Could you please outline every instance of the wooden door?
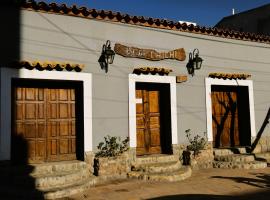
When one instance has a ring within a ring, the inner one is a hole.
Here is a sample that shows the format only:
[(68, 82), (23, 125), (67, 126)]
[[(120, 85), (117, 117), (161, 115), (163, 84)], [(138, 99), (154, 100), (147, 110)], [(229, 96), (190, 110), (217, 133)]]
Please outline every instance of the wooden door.
[(44, 89), (34, 88), (15, 88), (15, 122), (12, 145), (13, 151), (13, 158), (20, 161), (29, 162), (40, 162), (45, 160), (46, 156), (46, 102), (45, 98)]
[(75, 119), (76, 121), (75, 112), (75, 89), (59, 89), (37, 88), (32, 88), (16, 87), (15, 90), (14, 123), (12, 142), (12, 159), (28, 162), (29, 163), (36, 163), (50, 161), (69, 160), (76, 159), (76, 146)]
[(76, 146), (75, 123), (75, 89), (47, 89), (46, 93), (47, 101), (47, 160), (50, 161), (67, 160), (71, 160), (76, 159)]
[(160, 132), (160, 91), (156, 90), (150, 90), (136, 89), (136, 99), (142, 102), (136, 104), (136, 116), (137, 138), (137, 155), (153, 154), (157, 154), (161, 153)]
[(213, 137), (213, 141), (214, 147), (232, 147), (240, 145), (239, 133), (238, 116), (238, 111), (237, 90), (233, 91), (228, 88), (221, 91), (211, 91), (212, 103), (212, 117)]

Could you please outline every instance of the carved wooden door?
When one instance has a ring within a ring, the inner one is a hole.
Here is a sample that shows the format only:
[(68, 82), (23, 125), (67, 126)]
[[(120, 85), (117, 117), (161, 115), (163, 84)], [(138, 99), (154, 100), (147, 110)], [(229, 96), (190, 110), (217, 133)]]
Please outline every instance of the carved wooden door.
[(212, 102), (212, 119), (213, 137), (213, 141), (214, 147), (230, 147), (239, 146), (240, 144), (239, 134), (238, 115), (237, 92), (235, 91), (226, 90), (224, 91), (213, 91), (211, 92)]
[(157, 154), (161, 153), (160, 132), (160, 91), (154, 90), (148, 90), (136, 89), (136, 99), (140, 100), (136, 105), (136, 111), (137, 143), (137, 155), (153, 154)]
[(16, 87), (15, 90), (14, 123), (12, 143), (12, 159), (28, 162), (29, 163), (36, 163), (50, 161), (69, 160), (76, 159), (76, 144), (75, 121), (76, 120), (75, 113), (75, 89), (59, 89), (37, 88), (32, 88)]

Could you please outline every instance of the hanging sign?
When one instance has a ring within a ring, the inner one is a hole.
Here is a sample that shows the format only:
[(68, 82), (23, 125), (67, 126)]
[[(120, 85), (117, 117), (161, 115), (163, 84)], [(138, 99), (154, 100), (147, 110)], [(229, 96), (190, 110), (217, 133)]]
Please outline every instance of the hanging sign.
[(181, 48), (166, 52), (157, 52), (156, 50), (148, 49), (143, 49), (135, 47), (130, 47), (117, 43), (116, 43), (114, 47), (114, 49), (115, 53), (121, 55), (125, 57), (140, 58), (149, 60), (153, 61), (157, 61), (165, 59), (173, 59), (181, 61), (184, 61), (186, 57), (185, 50), (182, 48)]

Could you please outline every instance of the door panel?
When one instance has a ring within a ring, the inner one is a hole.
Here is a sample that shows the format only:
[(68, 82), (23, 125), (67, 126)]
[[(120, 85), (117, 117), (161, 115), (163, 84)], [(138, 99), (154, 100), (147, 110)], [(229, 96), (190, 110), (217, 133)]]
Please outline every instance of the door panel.
[(231, 147), (240, 145), (239, 133), (238, 120), (238, 106), (237, 91), (236, 91), (229, 88), (221, 90), (211, 92), (212, 104), (212, 115), (213, 123), (212, 121), (213, 133), (213, 142), (215, 147)]
[(149, 113), (159, 113), (159, 91), (148, 91), (149, 108)]
[(156, 154), (161, 153), (160, 134), (160, 120), (159, 95), (160, 95), (158, 90), (142, 89), (136, 89), (136, 98), (142, 100), (141, 103), (136, 103), (136, 115), (137, 137), (137, 155), (152, 154)]
[(13, 159), (19, 159), (22, 148), (27, 149), (27, 155), (24, 155), (25, 159), (30, 163), (36, 163), (49, 161), (70, 160), (76, 159), (76, 128), (75, 105), (75, 89), (59, 89), (37, 88), (33, 88), (15, 87), (14, 127), (12, 145)]
[(47, 140), (49, 141), (48, 144), (53, 146), (48, 147), (47, 155), (47, 159), (51, 161), (62, 160), (69, 160), (76, 159), (76, 155), (74, 153), (74, 144), (75, 137), (74, 130), (76, 130), (75, 123), (75, 117), (71, 107), (75, 107), (75, 100), (72, 100), (72, 98), (75, 94), (75, 89), (47, 89), (48, 96), (48, 103), (47, 101), (48, 108), (48, 112), (47, 121), (51, 131), (48, 135)]
[[(44, 89), (32, 88), (15, 88), (15, 98), (14, 121), (15, 126), (12, 139), (12, 148), (15, 148), (12, 154), (15, 159), (22, 160), (30, 162), (39, 162), (45, 160), (46, 135), (43, 133), (46, 132), (46, 121), (44, 112), (46, 104), (44, 97)], [(22, 152), (26, 150), (28, 152)]]

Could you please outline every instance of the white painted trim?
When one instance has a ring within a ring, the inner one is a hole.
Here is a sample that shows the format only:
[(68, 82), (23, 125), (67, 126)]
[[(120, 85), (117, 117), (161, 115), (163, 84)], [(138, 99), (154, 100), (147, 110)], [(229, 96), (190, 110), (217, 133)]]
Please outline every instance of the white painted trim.
[(214, 85), (219, 85), (238, 86), (246, 86), (248, 87), (249, 97), (250, 120), (251, 133), (251, 137), (256, 137), (255, 121), (254, 102), (253, 85), (253, 81), (251, 80), (227, 80), (221, 79), (207, 78), (205, 79), (206, 91), (206, 98), (207, 118), (207, 131), (208, 141), (213, 141), (212, 128), (212, 107), (211, 90), (211, 86)]
[(171, 110), (171, 122), (172, 140), (172, 144), (177, 144), (178, 142), (177, 129), (177, 110), (176, 89), (176, 80), (175, 76), (164, 76), (146, 75), (142, 75), (130, 74), (129, 77), (129, 131), (130, 143), (130, 147), (136, 147), (136, 105), (137, 101), (136, 96), (136, 90), (135, 85), (136, 87), (136, 82), (160, 83), (166, 83), (170, 84), (170, 88)]
[(92, 74), (88, 73), (65, 72), (51, 71), (43, 71), (22, 69), (0, 68), (1, 82), (1, 109), (0, 138), (0, 160), (10, 160), (11, 140), (11, 101), (11, 82), (12, 78), (23, 78), (36, 79), (59, 80), (65, 80), (82, 81), (83, 83), (84, 119), (84, 152), (92, 151)]

